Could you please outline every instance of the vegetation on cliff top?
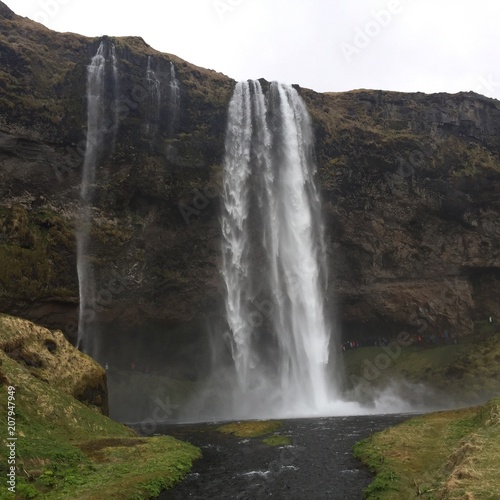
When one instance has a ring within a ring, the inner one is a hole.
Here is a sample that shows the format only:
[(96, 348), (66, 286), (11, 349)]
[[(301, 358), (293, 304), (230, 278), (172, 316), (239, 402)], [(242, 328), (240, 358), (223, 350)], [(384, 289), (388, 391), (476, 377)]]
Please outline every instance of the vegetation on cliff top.
[(397, 500), (404, 498), (422, 497), (428, 499), (496, 499), (500, 490), (500, 477), (497, 472), (500, 461), (500, 399), (495, 399), (480, 407), (447, 412), (440, 412), (414, 418), (397, 426), (386, 430), (356, 444), (354, 448), (355, 455), (369, 466), (376, 474), (376, 478), (365, 491), (365, 498), (372, 500)]
[[(200, 457), (199, 449), (166, 436), (150, 438), (139, 438), (132, 430), (105, 417), (94, 408), (78, 401), (64, 391), (65, 380), (61, 379), (62, 391), (55, 373), (49, 382), (33, 372), (32, 359), (13, 359), (11, 347), (24, 335), (17, 327), (23, 326), (30, 331), (36, 327), (30, 323), (3, 316), (0, 319), (0, 338), (3, 347), (7, 346), (7, 353), (0, 349), (0, 397), (4, 409), (9, 387), (15, 387), (16, 440), (16, 497), (2, 488), (0, 498), (7, 498), (100, 499), (142, 499), (154, 497), (183, 478), (190, 468), (193, 460)], [(0, 473), (5, 479), (7, 472), (7, 442), (5, 434), (2, 438), (0, 457)], [(44, 346), (50, 357), (53, 344)], [(61, 335), (56, 342), (64, 342)], [(75, 355), (85, 356), (75, 351)], [(58, 344), (57, 349), (64, 348)]]

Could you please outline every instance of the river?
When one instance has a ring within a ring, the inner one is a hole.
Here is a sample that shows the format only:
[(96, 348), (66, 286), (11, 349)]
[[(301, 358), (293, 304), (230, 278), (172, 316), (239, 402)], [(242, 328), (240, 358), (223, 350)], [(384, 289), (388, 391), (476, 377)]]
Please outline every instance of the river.
[(161, 494), (160, 499), (241, 500), (253, 499), (314, 500), (318, 499), (340, 500), (358, 500), (363, 498), (362, 491), (374, 479), (367, 468), (352, 456), (352, 445), (372, 434), (410, 418), (414, 414), (392, 414), (388, 415), (376, 415), (282, 420), (283, 426), (278, 434), (290, 436), (292, 445), (281, 447), (271, 447), (262, 443), (260, 438), (243, 439), (222, 434), (216, 431), (217, 425), (197, 424), (169, 425), (161, 428), (159, 433), (171, 435), (181, 440), (187, 441), (201, 448), (204, 457), (195, 462), (191, 471), (183, 482)]

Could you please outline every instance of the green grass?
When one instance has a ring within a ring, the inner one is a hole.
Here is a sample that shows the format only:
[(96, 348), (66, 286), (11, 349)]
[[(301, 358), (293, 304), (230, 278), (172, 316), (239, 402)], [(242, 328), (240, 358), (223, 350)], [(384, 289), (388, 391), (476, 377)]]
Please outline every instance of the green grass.
[(282, 423), (278, 421), (246, 421), (242, 422), (229, 423), (217, 428), (220, 433), (231, 434), (237, 437), (249, 438), (252, 437), (258, 437), (275, 432), (281, 428)]
[(450, 499), (454, 498), (475, 499), (496, 499), (500, 489), (500, 477), (497, 472), (500, 461), (500, 399), (495, 399), (480, 407), (447, 412), (439, 412), (415, 418), (377, 434), (356, 444), (353, 453), (376, 473), (376, 478), (365, 491), (365, 498), (372, 500), (411, 498), (418, 496), (429, 499)]
[(282, 446), (287, 446), (292, 444), (292, 440), (287, 436), (276, 434), (262, 440), (263, 443), (269, 446), (277, 447)]
[(226, 424), (217, 428), (217, 431), (222, 433), (231, 435), (242, 438), (253, 438), (265, 436), (272, 433), (272, 434), (261, 440), (261, 442), (269, 446), (275, 447), (291, 445), (292, 441), (290, 437), (274, 433), (277, 431), (282, 427), (282, 423), (278, 421), (244, 421)]
[(365, 347), (346, 351), (343, 355), (348, 380), (351, 388), (358, 383), (369, 392), (369, 390), (382, 387), (391, 381), (399, 381), (404, 380), (415, 383), (421, 383), (441, 394), (446, 394), (447, 400), (472, 404), (478, 404), (500, 393), (500, 333), (496, 325), (491, 325), (486, 322), (480, 322), (475, 324), (475, 334), (467, 337), (462, 337), (459, 344), (439, 345), (428, 347), (413, 345), (401, 348), (398, 353), (390, 358), (390, 363), (376, 367), (378, 356), (386, 354), (383, 347)]
[[(48, 382), (36, 376), (25, 363), (13, 359), (0, 349), (0, 400), (4, 422), (8, 386), (16, 387), (16, 432), (18, 437), (16, 450), (17, 482), (17, 498), (80, 499), (143, 499), (156, 497), (162, 489), (167, 488), (180, 481), (189, 470), (193, 460), (201, 456), (198, 448), (167, 436), (148, 438), (140, 438), (130, 429), (104, 416), (94, 407), (81, 403), (59, 387), (56, 380)], [(5, 478), (7, 471), (7, 437), (4, 432), (1, 443), (0, 458), (0, 474)], [(9, 333), (0, 321), (0, 337), (5, 344)], [(2, 487), (0, 498), (15, 498)]]

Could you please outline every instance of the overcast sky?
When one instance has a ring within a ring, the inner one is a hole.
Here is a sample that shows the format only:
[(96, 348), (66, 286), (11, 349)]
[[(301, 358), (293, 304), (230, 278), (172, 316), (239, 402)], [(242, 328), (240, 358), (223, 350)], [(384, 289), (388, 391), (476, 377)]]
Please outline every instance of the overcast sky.
[(432, 92), (454, 92), (471, 90), (500, 100), (500, 0), (159, 0), (2, 0), (16, 13), (41, 22), (51, 29), (74, 32), (90, 36), (109, 35), (139, 35), (155, 49), (176, 55), (194, 64), (219, 71), (237, 80), (263, 77), (267, 79), (299, 84), (317, 91), (341, 91), (359, 88)]

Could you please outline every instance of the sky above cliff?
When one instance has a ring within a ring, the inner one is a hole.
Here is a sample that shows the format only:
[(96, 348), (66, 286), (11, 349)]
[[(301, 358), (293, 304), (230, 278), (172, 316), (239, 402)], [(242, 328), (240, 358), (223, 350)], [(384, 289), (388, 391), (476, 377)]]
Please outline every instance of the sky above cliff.
[(498, 0), (311, 0), (181, 0), (171, 1), (143, 0), (139, 2), (127, 0), (3, 0), (15, 13), (38, 21), (54, 30), (74, 32), (89, 36), (112, 35), (139, 35), (155, 49), (176, 55), (194, 64), (221, 72), (235, 79), (261, 78), (297, 84), (319, 91), (342, 91), (359, 88), (407, 91), (444, 92), (472, 91), (500, 99), (499, 28), (500, 4)]

